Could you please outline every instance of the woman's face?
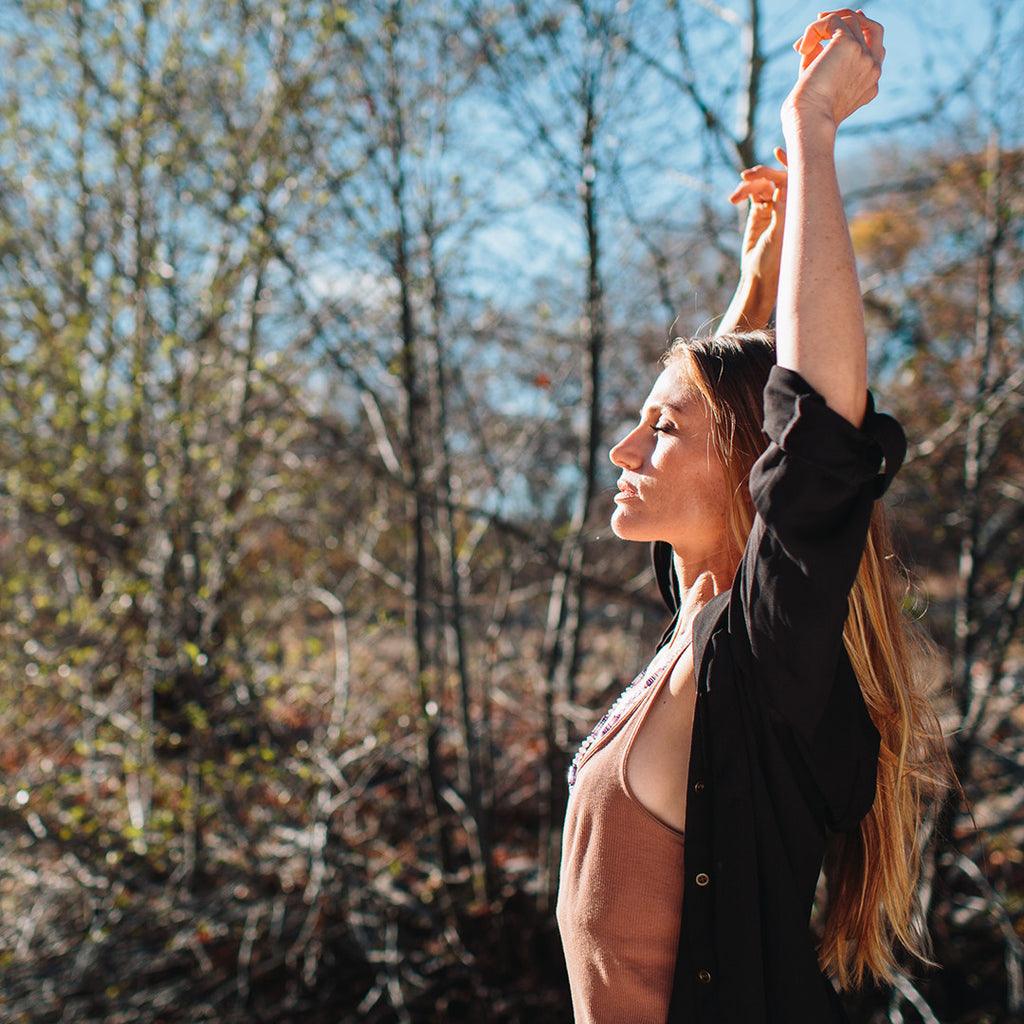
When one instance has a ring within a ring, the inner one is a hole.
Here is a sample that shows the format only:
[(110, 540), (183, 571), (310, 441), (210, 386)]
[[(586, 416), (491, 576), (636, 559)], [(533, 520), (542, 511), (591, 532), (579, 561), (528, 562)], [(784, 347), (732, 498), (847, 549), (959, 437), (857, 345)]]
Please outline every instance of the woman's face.
[(667, 540), (680, 555), (698, 558), (721, 551), (727, 543), (728, 487), (724, 470), (712, 445), (709, 414), (699, 393), (687, 389), (681, 370), (670, 365), (662, 371), (645, 401), (638, 425), (617, 443), (609, 453), (610, 460), (622, 470), (610, 525), (618, 538), (636, 541)]

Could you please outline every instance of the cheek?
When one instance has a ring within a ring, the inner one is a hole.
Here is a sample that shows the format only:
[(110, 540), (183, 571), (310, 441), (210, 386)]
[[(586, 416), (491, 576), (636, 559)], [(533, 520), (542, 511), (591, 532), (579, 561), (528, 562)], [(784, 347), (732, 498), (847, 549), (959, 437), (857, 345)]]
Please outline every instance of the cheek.
[(695, 445), (673, 451), (655, 451), (652, 463), (668, 486), (661, 490), (659, 505), (666, 503), (685, 516), (705, 520), (709, 518), (721, 518), (726, 515), (729, 496), (724, 470), (714, 457), (709, 457), (704, 447)]
[(714, 458), (709, 464), (703, 464), (702, 468), (709, 494), (713, 494), (717, 501), (721, 502), (727, 498), (728, 486), (724, 467)]
[(654, 450), (651, 461), (653, 466), (664, 479), (673, 481), (686, 490), (717, 491), (722, 490), (722, 469), (713, 455), (709, 455), (703, 442), (692, 440), (681, 440), (674, 443), (659, 444)]

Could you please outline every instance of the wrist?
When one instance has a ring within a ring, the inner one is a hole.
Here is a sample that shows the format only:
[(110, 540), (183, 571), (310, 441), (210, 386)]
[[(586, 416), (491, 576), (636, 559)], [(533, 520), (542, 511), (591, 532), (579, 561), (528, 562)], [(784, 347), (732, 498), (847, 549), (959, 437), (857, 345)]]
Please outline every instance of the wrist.
[(728, 309), (718, 329), (718, 333), (729, 330), (749, 330), (767, 327), (776, 302), (777, 292), (777, 276), (773, 278), (751, 269), (741, 269), (740, 280)]
[(823, 111), (783, 107), (782, 126), (784, 138), (787, 144), (787, 153), (791, 148), (810, 147), (834, 149), (838, 126), (830, 115)]
[(737, 291), (740, 295), (745, 308), (757, 311), (759, 315), (774, 306), (777, 293), (780, 274), (778, 268), (766, 268), (762, 266), (757, 268), (741, 268), (740, 279)]
[(780, 261), (778, 259), (771, 261), (764, 260), (746, 265), (741, 264), (740, 279), (751, 290), (756, 291), (763, 290), (766, 286), (770, 286), (773, 282), (777, 283), (780, 273)]

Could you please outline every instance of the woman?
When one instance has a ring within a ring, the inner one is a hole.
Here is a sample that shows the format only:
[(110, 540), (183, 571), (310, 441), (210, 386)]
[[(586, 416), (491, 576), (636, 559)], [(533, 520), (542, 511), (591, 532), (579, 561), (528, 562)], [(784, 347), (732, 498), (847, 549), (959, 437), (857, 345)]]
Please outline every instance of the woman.
[[(925, 803), (955, 781), (939, 724), (911, 673), (912, 644), (923, 641), (903, 616), (882, 496), (902, 463), (907, 443), (897, 420), (876, 411), (866, 378), (866, 341), (856, 268), (835, 173), (834, 142), (838, 124), (875, 96), (884, 53), (881, 24), (844, 8), (821, 15), (795, 45), (802, 58), (798, 80), (782, 107), (789, 194), (783, 216), (786, 173), (754, 167), (733, 197), (753, 200), (745, 247), (750, 263), (723, 327), (757, 327), (769, 316), (781, 226), (776, 328), (674, 342), (635, 427), (609, 454), (621, 472), (612, 527), (619, 538), (653, 543), (659, 586), (674, 616), (653, 659), (586, 738), (572, 763), (556, 915), (566, 955), (576, 1023), (829, 1024), (848, 1020), (835, 990), (892, 978), (897, 944), (928, 963), (928, 937), (915, 927), (914, 898), (921, 860), (916, 838)], [(829, 894), (823, 939), (816, 947), (808, 922), (823, 864)]]

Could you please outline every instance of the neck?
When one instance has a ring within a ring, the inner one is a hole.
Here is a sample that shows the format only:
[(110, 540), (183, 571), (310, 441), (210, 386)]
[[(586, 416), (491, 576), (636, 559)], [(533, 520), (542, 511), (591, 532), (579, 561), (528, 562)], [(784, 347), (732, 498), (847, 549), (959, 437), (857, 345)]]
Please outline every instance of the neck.
[(714, 596), (731, 587), (737, 565), (724, 556), (703, 560), (698, 563), (681, 555), (677, 548), (673, 548), (673, 562), (676, 575), (680, 585), (680, 606), (676, 636), (680, 636), (685, 633), (694, 617)]

